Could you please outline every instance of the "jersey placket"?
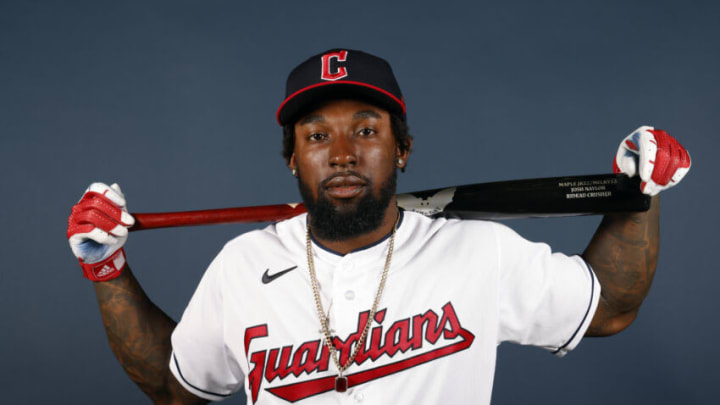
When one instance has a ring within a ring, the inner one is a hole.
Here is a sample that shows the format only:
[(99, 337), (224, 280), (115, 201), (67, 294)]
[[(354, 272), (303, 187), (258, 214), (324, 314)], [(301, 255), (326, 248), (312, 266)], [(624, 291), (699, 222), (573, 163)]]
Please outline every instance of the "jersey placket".
[(330, 315), (337, 329), (336, 333), (341, 339), (345, 339), (356, 330), (357, 321), (356, 320), (358, 311), (355, 304), (358, 294), (357, 290), (363, 287), (354, 282), (357, 278), (355, 274), (355, 264), (352, 255), (347, 255), (338, 262), (334, 270), (335, 274), (333, 278), (332, 296), (335, 304)]
[[(365, 326), (365, 322), (360, 323), (360, 313), (369, 312), (373, 304), (385, 261), (377, 259), (384, 254), (385, 243), (365, 250), (348, 254), (340, 259), (335, 267), (333, 281), (333, 290), (332, 295), (334, 304), (331, 310), (330, 316), (336, 329), (336, 336), (345, 341), (352, 335), (353, 341), (357, 342)], [(358, 371), (358, 365), (351, 365), (345, 374), (351, 374)], [(343, 357), (348, 358), (350, 352)], [(382, 309), (382, 299), (379, 308)], [(369, 333), (365, 345), (369, 339)]]

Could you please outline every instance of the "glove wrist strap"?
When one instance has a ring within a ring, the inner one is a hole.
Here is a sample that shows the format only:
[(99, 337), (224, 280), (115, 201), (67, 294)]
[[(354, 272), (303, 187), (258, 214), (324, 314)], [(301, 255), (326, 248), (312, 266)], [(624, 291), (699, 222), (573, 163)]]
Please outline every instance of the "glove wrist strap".
[(82, 268), (84, 277), (95, 282), (107, 281), (115, 278), (121, 275), (122, 271), (126, 265), (126, 257), (123, 247), (101, 262), (91, 264), (85, 263), (79, 258), (79, 261)]

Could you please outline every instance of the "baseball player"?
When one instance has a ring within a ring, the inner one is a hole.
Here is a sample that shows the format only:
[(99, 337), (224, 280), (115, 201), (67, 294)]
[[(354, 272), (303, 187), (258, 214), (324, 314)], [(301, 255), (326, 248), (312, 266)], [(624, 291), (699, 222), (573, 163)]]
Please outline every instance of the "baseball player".
[(396, 208), (396, 173), (407, 166), (413, 141), (407, 130), (404, 98), (387, 61), (357, 50), (335, 49), (311, 57), (289, 73), (286, 96), (276, 115), (283, 128), (283, 150), (289, 170), (297, 179), (308, 213), (239, 236), (227, 243), (209, 266), (177, 325), (149, 300), (129, 269), (123, 246), (133, 221), (119, 186), (93, 183), (73, 208), (66, 235), (87, 279), (93, 280), (111, 347), (130, 377), (157, 403), (204, 403), (223, 399), (243, 389), (250, 403), (385, 404), (490, 403), (497, 345), (505, 341), (538, 346), (562, 357), (586, 335), (612, 335), (626, 328), (634, 319), (652, 281), (658, 254), (658, 192), (677, 184), (689, 170), (691, 160), (686, 150), (664, 131), (643, 125), (622, 140), (614, 161), (614, 172), (641, 177), (643, 192), (653, 196), (649, 212), (606, 215), (583, 255), (570, 256), (552, 252), (546, 244), (529, 242), (504, 225), (492, 222), (432, 219)]

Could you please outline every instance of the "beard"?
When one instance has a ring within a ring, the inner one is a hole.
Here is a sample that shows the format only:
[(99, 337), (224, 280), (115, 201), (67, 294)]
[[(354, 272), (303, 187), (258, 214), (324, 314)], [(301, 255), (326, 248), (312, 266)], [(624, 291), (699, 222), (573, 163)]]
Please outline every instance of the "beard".
[[(314, 236), (327, 241), (344, 241), (354, 237), (372, 232), (380, 227), (391, 199), (395, 195), (396, 189), (397, 174), (394, 169), (382, 184), (376, 197), (372, 191), (361, 197), (358, 201), (350, 203), (343, 202), (336, 207), (323, 193), (319, 192), (317, 200), (314, 199), (311, 188), (303, 182), (301, 174), (298, 171), (298, 182), (301, 196), (309, 214), (310, 225)], [(353, 172), (347, 172), (364, 180), (368, 189), (373, 190), (373, 182), (368, 178)], [(318, 189), (322, 191), (326, 179), (318, 185)]]

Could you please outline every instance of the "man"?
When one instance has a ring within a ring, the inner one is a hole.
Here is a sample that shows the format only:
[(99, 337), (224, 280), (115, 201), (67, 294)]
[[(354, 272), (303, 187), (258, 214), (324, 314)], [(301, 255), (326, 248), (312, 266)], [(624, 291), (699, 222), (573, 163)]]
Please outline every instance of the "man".
[[(503, 225), (484, 221), (435, 220), (397, 209), (395, 198), (396, 171), (406, 167), (413, 141), (407, 132), (404, 100), (390, 67), (384, 60), (359, 51), (336, 49), (311, 57), (289, 74), (286, 98), (278, 111), (278, 120), (284, 128), (283, 150), (289, 170), (296, 176), (308, 213), (240, 236), (229, 242), (208, 268), (178, 325), (150, 302), (128, 268), (122, 247), (132, 220), (118, 185), (93, 184), (72, 211), (68, 229), (70, 244), (88, 278), (93, 280), (111, 347), (130, 376), (156, 403), (203, 403), (224, 398), (244, 388), (251, 404), (358, 402), (403, 404), (428, 403), (490, 403), (496, 346), (504, 341), (541, 346), (561, 356), (576, 346), (583, 335), (604, 336), (620, 332), (633, 321), (652, 281), (658, 250), (658, 197), (653, 197), (649, 212), (606, 216), (582, 257), (551, 253), (547, 245), (528, 242)], [(680, 181), (691, 165), (688, 153), (664, 131), (642, 126), (622, 142), (615, 159), (615, 171), (641, 176), (643, 191), (652, 195)]]

